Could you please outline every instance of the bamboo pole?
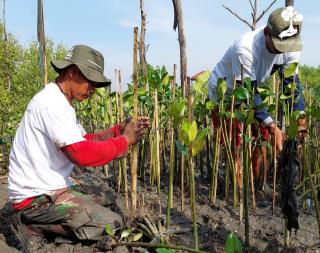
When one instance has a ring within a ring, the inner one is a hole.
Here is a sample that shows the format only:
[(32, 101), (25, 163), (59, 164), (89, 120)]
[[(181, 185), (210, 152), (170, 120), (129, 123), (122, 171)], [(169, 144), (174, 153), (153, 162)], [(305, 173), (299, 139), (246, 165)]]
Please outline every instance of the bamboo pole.
[[(311, 171), (309, 166), (306, 166), (305, 170), (306, 170), (307, 177), (309, 178), (309, 182), (311, 189), (314, 205), (315, 206), (316, 216), (318, 224), (318, 234), (320, 238), (320, 207), (318, 199), (317, 191), (311, 176)], [(304, 153), (306, 153), (306, 147), (304, 147)]]
[(158, 196), (159, 210), (159, 214), (161, 214), (161, 200), (160, 177), (160, 138), (159, 119), (159, 110), (158, 97), (158, 93), (156, 89), (155, 88), (154, 94), (155, 106), (154, 118), (155, 116), (155, 124), (156, 138), (155, 142), (156, 154), (156, 173), (155, 173), (157, 185)]
[[(186, 161), (185, 155), (181, 154), (180, 167), (180, 172), (181, 190), (181, 212), (185, 211), (184, 210), (184, 193), (185, 173), (185, 159)], [(186, 85), (183, 85), (182, 87), (181, 85), (182, 97), (184, 99), (186, 95), (186, 91), (185, 89)], [(185, 79), (184, 82), (186, 81)]]
[[(232, 171), (233, 175), (233, 207), (235, 208), (238, 201), (237, 192), (237, 180), (236, 163), (235, 158), (234, 156), (233, 163), (234, 163)], [(231, 144), (232, 146), (233, 128), (233, 121), (234, 107), (235, 99), (234, 95), (232, 95), (231, 102), (231, 116), (229, 130), (229, 137), (228, 135)], [(236, 79), (234, 75), (233, 80), (233, 87), (232, 94), (236, 87)], [(236, 154), (237, 150), (236, 144), (235, 144), (234, 147), (234, 154)], [(236, 143), (236, 140), (235, 138), (234, 141)]]
[(245, 243), (246, 247), (250, 247), (249, 230), (250, 227), (249, 222), (249, 206), (248, 202), (249, 188), (249, 151), (248, 144), (246, 141), (246, 133), (250, 132), (251, 125), (248, 125), (246, 130), (242, 136), (244, 137), (242, 138), (243, 144), (243, 169), (244, 185), (243, 190), (244, 200), (244, 204), (245, 224)]
[[(189, 154), (188, 161), (189, 169), (190, 189), (191, 208), (192, 210), (193, 227), (194, 239), (194, 247), (197, 251), (199, 249), (198, 234), (197, 222), (196, 207), (195, 187), (194, 168), (194, 163), (192, 155), (192, 146), (190, 146), (189, 149)], [(190, 77), (188, 77), (187, 80), (187, 87), (188, 93), (187, 91), (188, 99), (188, 119), (190, 123), (193, 121), (193, 107), (191, 90), (190, 85)]]
[[(131, 182), (132, 180), (131, 189), (131, 213), (134, 217), (137, 205), (137, 165), (138, 147), (139, 146), (135, 145), (132, 147), (131, 162)], [(137, 45), (138, 27), (134, 27), (134, 33), (133, 54), (133, 85), (134, 99), (133, 118), (133, 122), (136, 123), (138, 114), (138, 86), (137, 71), (138, 67), (137, 60)]]
[[(166, 226), (167, 230), (170, 226), (171, 222), (170, 212), (173, 205), (173, 188), (175, 159), (175, 131), (172, 121), (170, 124), (170, 158), (169, 187), (168, 194), (166, 220)], [(175, 101), (175, 80), (176, 70), (176, 66), (174, 63), (174, 76), (171, 88), (171, 98), (173, 104)]]
[[(277, 165), (277, 157), (276, 142), (277, 144), (276, 136), (275, 136), (274, 140), (274, 144), (273, 161), (274, 165), (273, 172), (273, 187), (272, 206), (272, 214), (274, 214), (275, 210), (275, 202), (276, 184)], [(273, 75), (273, 86), (276, 94), (275, 101), (275, 123), (277, 127), (278, 116), (278, 112), (279, 96), (279, 86), (276, 82), (275, 77), (275, 75)]]
[[(124, 185), (125, 202), (125, 206), (127, 210), (129, 209), (128, 192), (128, 187), (127, 168), (127, 158), (125, 157), (123, 158), (121, 158), (120, 162)], [(119, 97), (119, 112), (120, 122), (122, 122), (124, 121), (123, 102), (122, 90), (121, 77), (121, 72), (122, 71), (118, 70), (118, 81), (119, 87), (118, 85)]]

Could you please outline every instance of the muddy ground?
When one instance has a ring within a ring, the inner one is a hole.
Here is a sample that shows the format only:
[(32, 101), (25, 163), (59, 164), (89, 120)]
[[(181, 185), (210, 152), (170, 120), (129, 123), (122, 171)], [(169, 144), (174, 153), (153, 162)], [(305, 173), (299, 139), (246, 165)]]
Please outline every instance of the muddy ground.
[[(283, 248), (284, 234), (284, 222), (281, 218), (279, 206), (276, 208), (274, 216), (272, 215), (271, 206), (271, 197), (267, 194), (261, 192), (257, 194), (257, 207), (255, 211), (250, 210), (250, 242), (251, 246), (246, 252), (262, 252), (266, 253), (289, 252), (316, 252), (320, 253), (320, 244), (317, 223), (314, 210), (310, 209), (300, 209), (299, 221), (300, 227), (296, 235), (293, 231), (291, 238), (291, 248)], [(234, 209), (223, 200), (222, 194), (215, 205), (210, 204), (208, 197), (208, 190), (209, 186), (208, 182), (201, 182), (197, 181), (197, 213), (198, 217), (200, 248), (205, 251), (210, 252), (224, 252), (224, 247), (227, 236), (230, 231), (234, 231), (238, 236), (244, 245), (244, 224), (239, 222), (239, 209)], [(184, 213), (180, 212), (180, 190), (178, 187), (174, 189), (174, 207), (172, 211), (172, 222), (175, 227), (188, 231), (175, 237), (175, 242), (188, 246), (192, 246), (193, 242), (192, 225), (190, 203), (189, 196), (185, 200), (185, 208)], [(166, 203), (166, 195), (167, 187), (162, 184), (161, 206), (162, 214), (159, 213), (158, 195), (154, 187), (148, 186), (142, 188), (140, 184), (139, 188), (140, 196), (138, 204), (138, 214), (148, 214), (156, 218), (165, 217)], [(115, 177), (110, 169), (109, 178), (105, 177), (101, 170), (85, 168), (80, 174), (79, 169), (72, 175), (82, 183), (100, 186), (104, 189), (109, 188), (115, 188)], [(0, 219), (0, 253), (20, 252), (21, 246), (19, 242), (11, 232), (7, 223), (2, 219)], [(94, 245), (71, 244), (64, 244), (56, 245), (49, 241), (40, 252), (98, 252)], [(0, 179), (0, 207), (1, 209), (7, 200), (7, 179)], [(112, 252), (139, 252), (140, 249), (134, 248), (118, 247)], [(125, 214), (129, 215), (124, 208), (124, 195), (118, 195), (117, 202), (118, 206), (122, 209)]]

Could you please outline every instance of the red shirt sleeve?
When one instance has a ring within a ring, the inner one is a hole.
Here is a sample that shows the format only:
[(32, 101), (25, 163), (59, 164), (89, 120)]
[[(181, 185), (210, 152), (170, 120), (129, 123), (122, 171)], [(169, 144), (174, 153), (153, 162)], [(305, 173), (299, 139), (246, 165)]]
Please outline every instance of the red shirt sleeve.
[(96, 133), (89, 133), (84, 136), (84, 138), (90, 141), (99, 141), (106, 140), (110, 138), (113, 138), (121, 135), (121, 128), (120, 124), (118, 124), (106, 130)]
[(75, 143), (61, 148), (71, 162), (77, 165), (82, 166), (89, 166), (93, 167), (100, 166), (104, 165), (117, 158), (124, 156), (127, 152), (128, 148), (127, 139), (123, 136), (117, 136), (119, 137), (109, 139), (105, 141), (99, 141), (97, 142), (88, 140)]

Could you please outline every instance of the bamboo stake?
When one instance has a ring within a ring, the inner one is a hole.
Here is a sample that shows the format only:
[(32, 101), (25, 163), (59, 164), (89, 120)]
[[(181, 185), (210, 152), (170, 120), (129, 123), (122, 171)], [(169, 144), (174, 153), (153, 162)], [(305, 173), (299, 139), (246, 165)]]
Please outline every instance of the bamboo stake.
[[(245, 223), (245, 243), (246, 247), (250, 247), (249, 232), (249, 206), (248, 202), (249, 188), (249, 162), (248, 164), (249, 159), (248, 144), (246, 141), (246, 135), (244, 132), (243, 137), (243, 168), (244, 184), (243, 191), (244, 199), (244, 203)], [(250, 123), (247, 127), (247, 131), (245, 132), (250, 132), (251, 130), (251, 126)]]
[[(170, 212), (173, 205), (173, 187), (175, 159), (175, 132), (172, 121), (170, 124), (170, 166), (169, 171), (170, 169), (169, 183), (168, 198), (167, 202), (166, 225), (167, 230), (170, 226), (171, 222)], [(175, 102), (175, 80), (176, 70), (176, 66), (174, 63), (174, 76), (171, 88), (171, 97), (172, 102)]]
[[(128, 187), (127, 168), (127, 159), (125, 156), (123, 159), (122, 157), (120, 161), (121, 167), (121, 169), (123, 177), (124, 184), (125, 202), (125, 206), (128, 211), (129, 207), (128, 192)], [(124, 119), (123, 104), (122, 88), (121, 81), (121, 72), (122, 71), (118, 70), (118, 81), (119, 87), (118, 85), (119, 97), (119, 107), (120, 116), (119, 114), (120, 120), (120, 122), (123, 122)]]
[[(249, 164), (250, 174), (250, 178), (252, 193), (252, 209), (255, 210), (256, 208), (255, 188), (254, 183), (253, 171), (252, 160), (252, 142), (250, 141), (248, 147), (249, 157)], [(248, 135), (250, 140), (252, 136), (251, 125), (248, 131)]]
[[(137, 165), (138, 147), (139, 146), (135, 145), (132, 147), (131, 162), (131, 178), (132, 182), (131, 187), (131, 214), (135, 217), (135, 213), (137, 204)], [(138, 67), (137, 62), (137, 45), (138, 27), (134, 27), (134, 31), (133, 62), (133, 83), (134, 101), (133, 118), (133, 122), (136, 123), (138, 114), (138, 90), (137, 69)]]
[[(233, 161), (234, 163), (232, 172), (233, 174), (233, 206), (235, 209), (238, 200), (237, 193), (237, 181), (236, 162), (234, 158)], [(233, 128), (233, 121), (234, 107), (235, 99), (234, 95), (232, 95), (231, 102), (231, 116), (229, 130), (229, 137), (228, 135), (231, 144), (232, 146)], [(233, 80), (233, 87), (232, 94), (236, 87), (236, 79), (234, 75)], [(236, 148), (237, 148), (235, 144), (234, 147), (234, 153), (238, 152), (237, 151)], [(234, 142), (236, 142), (236, 139), (234, 139)]]
[[(184, 155), (182, 153), (181, 156), (181, 161), (180, 172), (181, 190), (181, 212), (185, 211), (184, 210), (184, 185), (185, 181), (184, 177), (185, 169), (185, 159), (186, 159)], [(182, 94), (182, 98), (184, 99), (186, 95), (186, 91), (185, 89), (186, 85), (185, 84), (181, 86)], [(184, 81), (185, 83), (185, 80)]]
[(218, 174), (219, 163), (220, 151), (220, 141), (221, 127), (219, 126), (216, 130), (216, 135), (214, 151), (214, 155), (212, 172), (212, 176), (210, 194), (210, 199), (211, 203), (215, 203), (216, 201), (217, 184)]
[[(192, 156), (192, 146), (190, 146), (189, 149), (189, 156), (188, 160), (189, 164), (189, 169), (190, 189), (191, 206), (192, 210), (193, 227), (194, 239), (194, 247), (197, 251), (199, 248), (198, 235), (197, 220), (196, 209), (195, 204), (196, 206), (195, 188), (194, 167), (194, 162)], [(188, 102), (188, 119), (190, 123), (193, 121), (193, 116), (192, 97), (190, 85), (190, 77), (187, 78)]]
[[(272, 214), (274, 214), (275, 210), (275, 202), (276, 184), (277, 165), (277, 157), (276, 142), (277, 144), (276, 136), (275, 136), (274, 140), (274, 144), (273, 161), (274, 165), (273, 172), (273, 187), (272, 206)], [(275, 75), (273, 75), (273, 86), (275, 90), (276, 95), (275, 100), (275, 123), (277, 126), (278, 115), (278, 111), (279, 93), (279, 86), (276, 82), (275, 77)]]
[[(116, 123), (118, 124), (120, 123), (120, 119), (119, 106), (120, 108), (119, 101), (119, 81), (118, 72), (116, 68), (115, 71), (115, 75), (116, 97)], [(118, 180), (117, 187), (118, 187), (117, 192), (119, 194), (121, 189), (122, 181), (122, 168), (121, 159), (118, 164), (119, 164), (118, 176)]]
[(158, 196), (159, 210), (159, 214), (161, 214), (161, 199), (160, 192), (161, 194), (160, 183), (160, 138), (159, 119), (159, 112), (158, 97), (158, 93), (156, 89), (155, 89), (154, 93), (155, 105), (155, 114), (154, 112), (155, 122), (156, 140), (156, 164), (156, 175)]
[[(320, 207), (319, 203), (316, 189), (313, 181), (311, 175), (311, 171), (309, 166), (308, 166), (304, 169), (306, 169), (306, 173), (309, 179), (309, 183), (311, 187), (311, 190), (314, 204), (315, 208), (316, 214), (318, 225), (318, 234), (320, 238)], [(304, 152), (306, 152), (306, 147), (304, 147)]]

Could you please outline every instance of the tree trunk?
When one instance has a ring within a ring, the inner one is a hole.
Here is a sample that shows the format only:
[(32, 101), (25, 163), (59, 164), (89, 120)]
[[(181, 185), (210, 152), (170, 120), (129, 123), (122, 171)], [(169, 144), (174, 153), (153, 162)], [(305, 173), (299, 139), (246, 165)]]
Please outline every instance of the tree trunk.
[(288, 6), (294, 6), (294, 0), (285, 0), (285, 4), (286, 8)]
[(48, 82), (47, 72), (46, 55), (45, 39), (44, 24), (43, 5), (43, 0), (38, 0), (38, 12), (37, 29), (37, 33), (39, 45), (39, 49), (40, 61), (42, 75), (44, 84), (47, 84)]
[(183, 18), (182, 10), (181, 5), (181, 0), (172, 0), (174, 8), (174, 23), (173, 28), (175, 31), (178, 26), (178, 37), (180, 49), (180, 72), (181, 84), (182, 90), (184, 90), (183, 85), (184, 87), (187, 75), (187, 62), (186, 45), (184, 33)]
[(5, 63), (6, 67), (5, 74), (6, 72), (6, 77), (7, 87), (10, 92), (11, 88), (11, 77), (10, 72), (11, 74), (9, 60), (8, 43), (9, 45), (8, 38), (6, 28), (6, 23), (5, 14), (6, 4), (5, 0), (3, 0), (3, 23), (4, 39)]

